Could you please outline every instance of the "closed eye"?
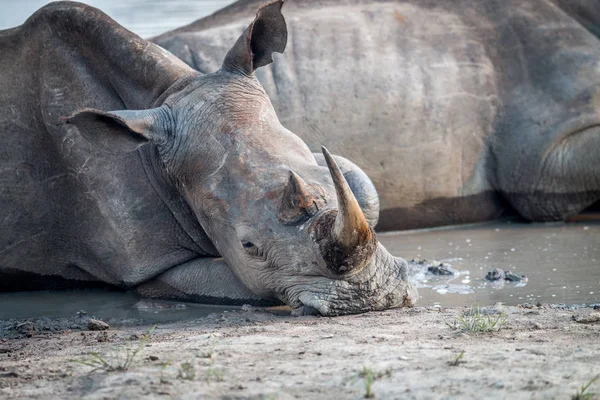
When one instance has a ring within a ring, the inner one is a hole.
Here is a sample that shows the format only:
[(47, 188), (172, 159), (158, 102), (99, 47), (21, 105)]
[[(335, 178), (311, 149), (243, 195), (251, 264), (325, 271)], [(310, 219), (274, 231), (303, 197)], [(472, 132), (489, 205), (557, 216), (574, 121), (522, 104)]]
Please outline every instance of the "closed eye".
[(252, 256), (257, 257), (262, 257), (263, 253), (261, 249), (252, 242), (250, 241), (242, 241), (242, 245), (246, 252)]

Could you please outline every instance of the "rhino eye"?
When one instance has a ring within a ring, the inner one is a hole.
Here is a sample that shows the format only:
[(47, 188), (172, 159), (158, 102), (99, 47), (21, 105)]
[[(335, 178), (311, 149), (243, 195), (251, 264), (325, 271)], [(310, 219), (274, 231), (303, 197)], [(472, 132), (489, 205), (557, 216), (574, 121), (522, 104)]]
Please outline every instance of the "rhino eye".
[(262, 251), (252, 242), (248, 241), (243, 241), (242, 244), (243, 248), (245, 249), (247, 253), (253, 256), (260, 256), (262, 255)]

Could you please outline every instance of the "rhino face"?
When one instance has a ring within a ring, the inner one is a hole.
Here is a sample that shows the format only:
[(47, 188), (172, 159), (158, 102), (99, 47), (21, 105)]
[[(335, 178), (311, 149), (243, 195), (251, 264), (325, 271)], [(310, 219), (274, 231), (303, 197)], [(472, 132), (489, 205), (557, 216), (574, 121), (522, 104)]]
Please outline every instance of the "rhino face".
[(270, 101), (257, 80), (252, 76), (222, 70), (199, 79), (194, 89), (169, 105), (170, 118), (179, 129), (177, 141), (168, 141), (158, 147), (168, 171), (181, 183), (182, 191), (214, 245), (246, 286), (262, 298), (276, 298), (293, 307), (296, 314), (317, 311), (324, 315), (336, 315), (408, 305), (415, 299), (415, 294), (406, 282), (406, 262), (390, 255), (377, 241), (348, 185), (331, 155), (325, 149), (323, 153), (329, 167), (319, 167), (306, 144), (280, 124)]
[[(378, 242), (341, 172), (330, 154), (323, 148), (327, 167), (320, 167), (305, 143), (281, 125), (264, 90), (252, 74), (255, 69), (272, 61), (271, 53), (284, 50), (287, 33), (278, 1), (261, 8), (256, 18), (229, 52), (219, 72), (195, 78), (185, 89), (170, 96), (161, 107), (149, 110), (104, 112), (86, 109), (69, 118), (89, 140), (101, 145), (131, 150), (148, 141), (154, 142), (167, 172), (195, 213), (198, 220), (216, 248), (243, 283), (256, 294), (264, 298), (276, 298), (291, 306), (296, 314), (318, 311), (323, 315), (335, 315), (411, 305), (416, 297), (415, 290), (407, 282), (405, 261), (390, 255)], [(107, 125), (112, 133), (105, 134)]]

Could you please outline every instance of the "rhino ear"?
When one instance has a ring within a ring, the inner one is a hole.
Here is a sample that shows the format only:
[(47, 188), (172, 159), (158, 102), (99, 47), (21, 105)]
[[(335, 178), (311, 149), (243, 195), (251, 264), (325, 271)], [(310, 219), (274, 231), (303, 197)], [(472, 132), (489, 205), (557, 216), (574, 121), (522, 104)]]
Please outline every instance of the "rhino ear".
[(90, 142), (96, 146), (112, 153), (130, 153), (149, 141), (165, 135), (164, 114), (160, 108), (145, 110), (127, 110), (107, 112), (93, 109), (86, 109), (79, 111), (68, 117), (62, 118), (63, 123), (75, 125), (83, 136)]
[(272, 53), (277, 52), (282, 53), (285, 49), (287, 41), (287, 28), (285, 20), (281, 12), (284, 0), (278, 0), (266, 4), (259, 9), (255, 19), (247, 28), (227, 54), (223, 64), (223, 69), (233, 72), (240, 72), (250, 76), (257, 68), (267, 65), (273, 62)]

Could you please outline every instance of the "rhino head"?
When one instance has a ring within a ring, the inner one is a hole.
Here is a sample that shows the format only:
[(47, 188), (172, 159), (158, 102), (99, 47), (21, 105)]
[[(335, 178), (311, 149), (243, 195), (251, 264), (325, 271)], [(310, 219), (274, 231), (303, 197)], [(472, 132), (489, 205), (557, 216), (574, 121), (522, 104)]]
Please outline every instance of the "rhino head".
[(83, 110), (68, 118), (68, 122), (75, 124), (86, 138), (102, 147), (129, 152), (150, 141), (155, 146), (164, 169), (190, 207), (213, 244), (237, 276), (252, 292), (266, 299), (277, 299), (291, 306), (296, 314), (318, 311), (321, 315), (336, 315), (412, 305), (416, 298), (416, 291), (407, 281), (407, 266), (404, 260), (394, 257), (380, 244), (334, 158), (323, 148), (325, 166), (319, 165), (304, 142), (281, 125), (263, 88), (253, 74), (254, 70), (272, 62), (272, 52), (283, 52), (287, 38), (287, 28), (281, 12), (282, 1), (276, 1), (260, 8), (255, 18), (228, 53), (220, 70), (211, 74), (195, 76), (184, 88), (169, 95), (161, 105), (154, 109), (113, 111)]

